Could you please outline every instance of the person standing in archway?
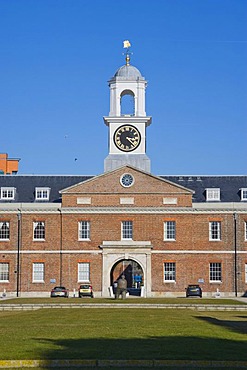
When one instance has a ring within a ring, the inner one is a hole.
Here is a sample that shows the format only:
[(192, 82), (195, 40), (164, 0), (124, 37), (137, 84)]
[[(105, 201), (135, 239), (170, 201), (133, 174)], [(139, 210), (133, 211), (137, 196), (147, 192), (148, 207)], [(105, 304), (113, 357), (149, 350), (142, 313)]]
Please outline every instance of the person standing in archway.
[(127, 289), (127, 280), (125, 279), (125, 275), (122, 275), (120, 279), (118, 280), (117, 285), (116, 293), (115, 295), (115, 299), (118, 299), (121, 294), (122, 298), (123, 299), (127, 298), (126, 297)]

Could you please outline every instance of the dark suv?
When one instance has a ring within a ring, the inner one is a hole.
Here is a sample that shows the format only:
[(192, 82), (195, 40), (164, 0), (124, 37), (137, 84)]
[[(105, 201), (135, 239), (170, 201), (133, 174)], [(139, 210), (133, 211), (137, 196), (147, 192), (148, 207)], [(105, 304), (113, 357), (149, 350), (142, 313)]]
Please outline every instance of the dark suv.
[(201, 298), (202, 296), (202, 290), (200, 286), (195, 284), (190, 284), (192, 285), (188, 285), (188, 287), (186, 289), (186, 297), (195, 296), (193, 297), (197, 296)]

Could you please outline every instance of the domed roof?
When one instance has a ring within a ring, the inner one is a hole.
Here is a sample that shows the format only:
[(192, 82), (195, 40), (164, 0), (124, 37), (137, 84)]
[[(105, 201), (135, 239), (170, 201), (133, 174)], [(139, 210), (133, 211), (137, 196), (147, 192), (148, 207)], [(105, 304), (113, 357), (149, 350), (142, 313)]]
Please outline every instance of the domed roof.
[(135, 67), (131, 65), (124, 65), (118, 69), (115, 74), (114, 77), (119, 77), (128, 80), (144, 79), (144, 77), (142, 76), (140, 71)]

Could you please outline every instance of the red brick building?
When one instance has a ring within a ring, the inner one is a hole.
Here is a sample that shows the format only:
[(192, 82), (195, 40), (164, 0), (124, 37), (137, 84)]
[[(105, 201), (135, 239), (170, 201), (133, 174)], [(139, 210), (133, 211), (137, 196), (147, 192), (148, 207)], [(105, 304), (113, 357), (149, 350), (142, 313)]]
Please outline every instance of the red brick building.
[[(110, 90), (110, 114), (103, 119), (109, 128), (109, 154), (105, 161), (105, 171), (102, 175), (93, 177), (79, 176), (0, 176), (0, 293), (16, 296), (48, 296), (54, 284), (66, 286), (70, 291), (70, 295), (77, 294), (78, 284), (91, 281), (96, 297), (109, 296), (115, 281), (124, 273), (126, 277), (130, 294), (140, 294), (145, 297), (184, 296), (186, 285), (194, 283), (201, 284), (204, 296), (214, 296), (219, 293), (223, 296), (243, 295), (247, 289), (247, 176), (155, 176), (150, 173), (150, 159), (146, 156), (145, 137), (146, 130), (152, 119), (145, 114), (145, 94), (146, 82), (139, 70), (129, 64), (129, 56), (127, 51), (126, 64), (120, 68), (109, 82)], [(132, 111), (123, 112), (125, 96), (132, 101)]]
[(8, 175), (17, 174), (18, 170), (18, 167), (20, 159), (14, 158), (8, 158), (8, 154), (6, 153), (0, 153), (0, 174), (6, 174)]

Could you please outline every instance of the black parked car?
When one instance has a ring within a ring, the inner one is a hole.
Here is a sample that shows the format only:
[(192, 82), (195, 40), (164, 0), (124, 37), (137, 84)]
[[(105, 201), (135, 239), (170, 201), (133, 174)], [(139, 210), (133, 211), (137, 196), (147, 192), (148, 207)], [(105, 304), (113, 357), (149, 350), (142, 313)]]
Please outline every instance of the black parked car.
[(51, 297), (63, 297), (68, 298), (69, 296), (69, 290), (62, 286), (58, 286), (54, 287), (51, 291)]
[(202, 290), (200, 286), (195, 284), (190, 284), (192, 285), (188, 285), (188, 287), (186, 289), (186, 297), (192, 297), (190, 296), (194, 297), (193, 296), (195, 297), (196, 296), (201, 298), (202, 296)]

